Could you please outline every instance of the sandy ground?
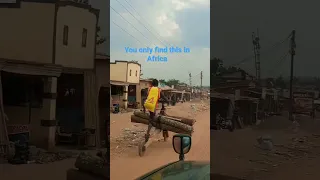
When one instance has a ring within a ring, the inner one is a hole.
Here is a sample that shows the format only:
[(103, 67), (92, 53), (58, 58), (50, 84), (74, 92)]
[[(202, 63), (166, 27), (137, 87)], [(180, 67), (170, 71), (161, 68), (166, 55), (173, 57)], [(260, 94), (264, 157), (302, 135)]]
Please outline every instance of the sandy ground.
[[(130, 115), (133, 113), (126, 113), (128, 114), (111, 115), (111, 168), (111, 179), (115, 180), (134, 179), (152, 170), (169, 163), (178, 160), (178, 154), (175, 153), (172, 147), (171, 139), (167, 142), (161, 141), (156, 141), (148, 147), (147, 151), (143, 157), (138, 156), (138, 151), (137, 144), (142, 141), (147, 127), (146, 125), (136, 124), (132, 124), (130, 121)], [(190, 152), (186, 156), (186, 160), (197, 160), (210, 161), (210, 115), (208, 103), (194, 102), (188, 102), (168, 107), (167, 112), (170, 115), (186, 117), (194, 116), (197, 121), (194, 126), (195, 130), (194, 134), (192, 136), (192, 147)], [(161, 138), (161, 136), (153, 135), (155, 139)], [(170, 138), (174, 134), (170, 133)], [(194, 108), (191, 108), (193, 104)]]
[(69, 159), (61, 161), (60, 161), (48, 164), (37, 164), (19, 165), (13, 166), (15, 165), (1, 164), (0, 165), (0, 174), (1, 180), (15, 180), (24, 179), (29, 180), (36, 179), (57, 180), (65, 180), (66, 178), (66, 170), (74, 166), (75, 159)]
[[(130, 122), (131, 111), (130, 113), (111, 114), (111, 150), (110, 154), (111, 158), (111, 179), (118, 180), (133, 179), (170, 162), (178, 160), (178, 156), (172, 148), (171, 141), (165, 142), (156, 142), (149, 147), (144, 157), (139, 157), (136, 145), (143, 137), (147, 127), (146, 125), (134, 124)], [(178, 116), (191, 117), (195, 116), (197, 120), (195, 127), (195, 132), (193, 135), (192, 148), (190, 152), (186, 155), (186, 159), (191, 160), (205, 160), (209, 161), (210, 157), (210, 148), (209, 144), (210, 140), (210, 123), (209, 119), (210, 115), (209, 110), (208, 103), (193, 102), (189, 103), (177, 104), (177, 106), (172, 106), (168, 107), (167, 113)], [(74, 166), (75, 159), (73, 158), (52, 163), (44, 164), (12, 165), (0, 162), (0, 180), (36, 179), (57, 180), (66, 180), (66, 171), (70, 168)], [(194, 104), (193, 108), (190, 106)]]
[[(281, 180), (285, 179), (298, 180), (302, 179), (315, 180), (320, 179), (320, 173), (319, 169), (320, 161), (320, 134), (320, 119), (313, 120), (308, 117), (301, 116), (297, 118), (299, 125), (291, 123), (286, 117), (272, 117), (256, 127), (249, 128), (232, 132), (224, 131), (211, 131), (211, 166), (212, 172), (224, 174), (249, 180)], [(260, 136), (271, 136), (274, 146), (270, 151), (261, 149), (256, 139)]]
[[(172, 115), (189, 117), (194, 116), (197, 120), (195, 127), (195, 131), (192, 137), (192, 149), (186, 156), (187, 160), (210, 160), (212, 172), (250, 180), (281, 180), (285, 179), (298, 180), (303, 179), (312, 180), (316, 180), (320, 179), (320, 118), (313, 120), (308, 117), (303, 116), (297, 117), (299, 124), (294, 124), (286, 119), (288, 117), (280, 116), (275, 116), (268, 119), (260, 125), (232, 132), (222, 130), (220, 131), (210, 131), (210, 114), (208, 106), (198, 102), (191, 102), (168, 107), (167, 113)], [(162, 141), (153, 143), (148, 149), (144, 157), (138, 157), (137, 145), (143, 137), (146, 130), (146, 125), (134, 124), (130, 123), (130, 116), (132, 113), (112, 114), (111, 118), (111, 179), (119, 180), (128, 179), (133, 179), (167, 163), (178, 160), (178, 155), (173, 151), (171, 143)], [(0, 163), (0, 175), (2, 180), (29, 179), (64, 180), (66, 177), (66, 169), (73, 167), (74, 159), (65, 160), (43, 165), (34, 164), (14, 166)], [(260, 148), (257, 138), (265, 135), (270, 136), (274, 145), (271, 150), (264, 150)], [(190, 108), (192, 103), (195, 108)]]

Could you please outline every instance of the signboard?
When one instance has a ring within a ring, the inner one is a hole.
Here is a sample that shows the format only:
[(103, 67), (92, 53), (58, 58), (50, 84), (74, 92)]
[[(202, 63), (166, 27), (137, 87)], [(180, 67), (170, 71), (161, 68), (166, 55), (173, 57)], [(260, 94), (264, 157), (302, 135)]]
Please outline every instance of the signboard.
[(313, 96), (311, 94), (304, 92), (295, 92), (293, 93), (294, 103), (294, 112), (297, 113), (304, 114), (308, 114), (313, 112), (314, 108), (313, 109), (314, 103)]
[(25, 133), (29, 133), (30, 132), (29, 125), (7, 125), (8, 134), (10, 135), (15, 134)]

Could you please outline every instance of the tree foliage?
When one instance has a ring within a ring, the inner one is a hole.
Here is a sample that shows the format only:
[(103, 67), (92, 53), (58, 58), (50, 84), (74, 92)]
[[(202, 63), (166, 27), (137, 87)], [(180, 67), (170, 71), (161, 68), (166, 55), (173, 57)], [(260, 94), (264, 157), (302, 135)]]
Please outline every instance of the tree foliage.
[(171, 87), (173, 84), (173, 86), (184, 85), (188, 85), (186, 83), (179, 81), (181, 80), (171, 79), (167, 80), (163, 79), (161, 79), (158, 81), (162, 84), (164, 84)]
[(167, 80), (165, 84), (166, 84), (166, 85), (171, 87), (172, 85), (175, 86), (180, 85), (180, 81), (175, 79), (170, 79), (168, 80)]
[(222, 59), (217, 58), (213, 58), (210, 63), (211, 76), (216, 77), (214, 76), (218, 76), (224, 73), (229, 73), (236, 72), (240, 70), (241, 70), (241, 69), (237, 67), (231, 66), (228, 67), (224, 66), (223, 61)]
[(99, 45), (100, 45), (106, 42), (106, 38), (101, 36), (100, 34), (101, 30), (101, 27), (99, 26), (97, 27), (96, 38), (96, 44)]

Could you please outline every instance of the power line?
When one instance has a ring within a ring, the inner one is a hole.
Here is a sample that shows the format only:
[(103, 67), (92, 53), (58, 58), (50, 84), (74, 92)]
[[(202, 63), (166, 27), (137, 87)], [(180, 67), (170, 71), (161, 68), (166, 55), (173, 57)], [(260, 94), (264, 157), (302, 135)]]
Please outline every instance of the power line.
[(112, 24), (113, 23), (122, 30), (132, 37), (138, 42), (143, 45), (146, 45), (139, 40), (139, 39), (135, 37), (124, 29), (117, 24), (112, 20)]
[[(272, 46), (269, 48), (264, 52), (262, 53), (268, 53), (270, 52), (280, 45), (287, 41), (291, 35), (291, 34), (289, 35), (283, 40), (276, 43)], [(252, 59), (253, 58), (255, 57), (251, 55), (252, 56), (247, 57), (236, 63), (232, 65), (229, 66), (237, 66), (247, 61)]]
[[(117, 0), (116, 0), (128, 13), (129, 11), (129, 14), (137, 20), (140, 24), (144, 26), (144, 28), (148, 31), (154, 36), (165, 46), (166, 46), (163, 42), (162, 40), (161, 40), (150, 31), (144, 24), (131, 13), (122, 3)], [(131, 7), (137, 12), (131, 5), (128, 1), (125, 0), (129, 5)], [(139, 16), (141, 17), (140, 14)]]
[[(281, 68), (283, 64), (286, 60), (286, 57), (291, 53), (287, 52), (282, 56), (280, 57), (282, 58), (278, 59), (278, 60), (273, 66), (274, 69), (269, 70), (269, 73), (272, 74), (277, 70), (275, 69), (279, 68), (280, 66)], [(277, 67), (277, 68), (276, 68), (274, 67)]]
[[(183, 81), (180, 81), (180, 83), (184, 83), (190, 80), (189, 79), (189, 78)], [(192, 78), (196, 78), (194, 77), (201, 75), (201, 72), (197, 74), (198, 75), (192, 76)]]
[[(149, 27), (150, 26), (158, 36), (162, 38), (162, 37), (157, 31), (147, 20), (142, 17), (144, 16), (141, 16), (139, 12), (126, 0), (125, 0), (130, 7), (138, 14), (140, 18), (146, 22), (146, 25), (147, 23)], [(165, 42), (170, 45), (172, 45), (166, 41), (166, 40), (162, 40)]]
[(260, 81), (261, 73), (260, 55), (260, 51), (261, 47), (260, 44), (259, 29), (257, 29), (257, 35), (255, 35), (255, 33), (253, 33), (253, 37), (252, 41), (253, 39), (254, 50), (255, 64), (256, 76), (258, 80), (259, 81)]
[(110, 8), (115, 12), (123, 19), (129, 24), (133, 27), (136, 29), (134, 30), (136, 30), (145, 38), (150, 42), (151, 42), (149, 38), (148, 38), (140, 31), (133, 25), (127, 20), (118, 12), (110, 5)]
[(295, 48), (296, 48), (295, 35), (296, 33), (294, 29), (290, 35), (291, 37), (290, 47), (291, 45), (290, 52), (291, 56), (290, 73), (290, 104), (289, 119), (293, 121), (294, 120), (293, 117), (294, 110), (293, 103), (294, 105), (293, 92), (293, 84), (294, 64)]

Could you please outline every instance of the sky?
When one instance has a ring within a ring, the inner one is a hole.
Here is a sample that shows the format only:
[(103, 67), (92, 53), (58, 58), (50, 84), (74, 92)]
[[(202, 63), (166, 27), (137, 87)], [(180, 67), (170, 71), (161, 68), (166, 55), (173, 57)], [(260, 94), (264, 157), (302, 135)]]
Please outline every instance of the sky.
[[(100, 9), (100, 18), (99, 23), (102, 30), (101, 35), (110, 38), (110, 53), (111, 61), (120, 60), (133, 61), (138, 61), (141, 65), (143, 76), (141, 78), (176, 79), (189, 84), (189, 72), (192, 76), (192, 85), (196, 86), (200, 84), (200, 72), (203, 71), (203, 86), (209, 85), (210, 81), (210, 22), (210, 0), (114, 0), (110, 0), (110, 7), (110, 34), (108, 34), (108, 28), (107, 19), (108, 9), (104, 8), (108, 6), (107, 2), (103, 2), (103, 0), (90, 1), (93, 7)], [(142, 53), (126, 53), (125, 47), (140, 48), (150, 47), (153, 48), (157, 46), (161, 48), (174, 46), (182, 48), (186, 47), (190, 48), (190, 53), (172, 53), (160, 54), (154, 53), (150, 54)], [(161, 56), (169, 58), (167, 62), (146, 62), (149, 55)], [(108, 53), (108, 45), (102, 45), (97, 51)]]
[[(289, 41), (287, 41), (280, 46), (269, 52), (270, 47), (282, 40), (289, 35), (292, 30), (296, 30), (296, 55), (294, 58), (294, 76), (320, 76), (319, 66), (320, 67), (319, 53), (320, 49), (319, 43), (320, 41), (320, 26), (318, 22), (320, 1), (314, 0), (303, 1), (293, 0), (270, 0), (266, 1), (258, 0), (244, 0), (240, 1), (232, 0), (214, 0), (211, 4), (212, 25), (211, 34), (212, 38), (211, 49), (211, 57), (221, 58), (228, 65), (232, 65), (253, 54), (252, 36), (252, 32), (259, 28), (261, 51), (261, 69), (263, 77), (276, 77), (280, 75), (287, 77), (290, 71), (290, 55), (286, 57), (283, 61), (279, 60), (289, 51)], [(254, 58), (240, 65), (240, 67), (254, 74)]]

